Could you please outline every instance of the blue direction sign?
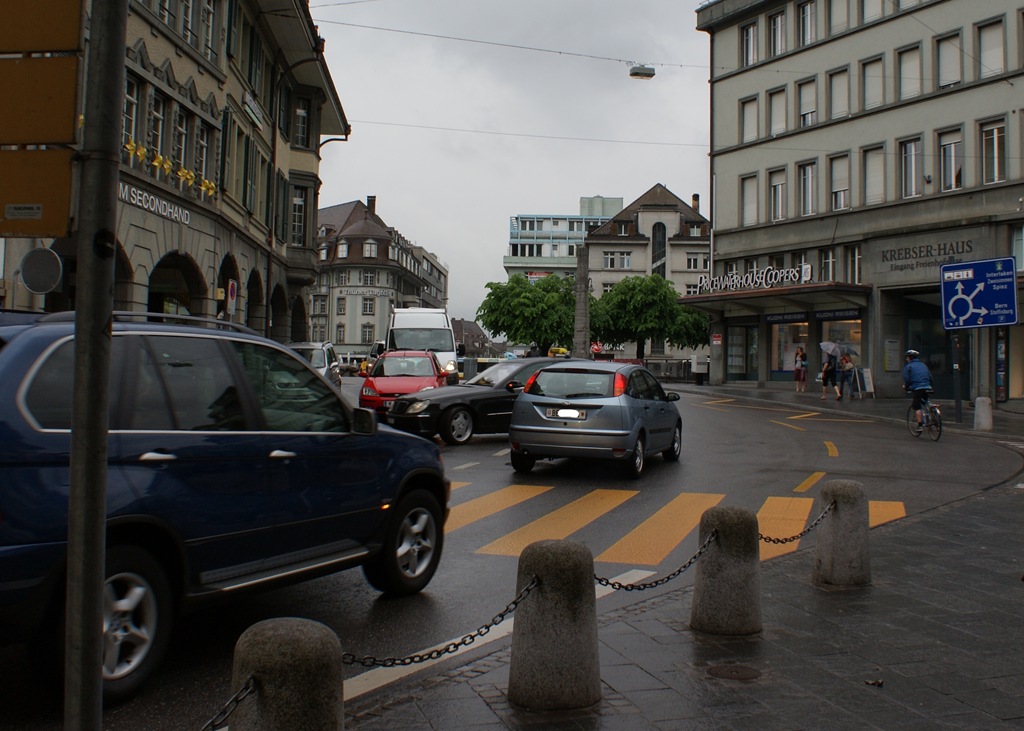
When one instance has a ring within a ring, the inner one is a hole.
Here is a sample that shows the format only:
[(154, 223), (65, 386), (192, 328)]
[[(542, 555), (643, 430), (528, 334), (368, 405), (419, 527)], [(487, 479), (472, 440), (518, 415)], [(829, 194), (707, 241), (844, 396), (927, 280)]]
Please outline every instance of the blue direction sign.
[(948, 264), (941, 267), (941, 285), (943, 324), (945, 330), (981, 327), (990, 327), (1017, 324), (1017, 301), (1016, 266), (1014, 257), (1005, 258)]

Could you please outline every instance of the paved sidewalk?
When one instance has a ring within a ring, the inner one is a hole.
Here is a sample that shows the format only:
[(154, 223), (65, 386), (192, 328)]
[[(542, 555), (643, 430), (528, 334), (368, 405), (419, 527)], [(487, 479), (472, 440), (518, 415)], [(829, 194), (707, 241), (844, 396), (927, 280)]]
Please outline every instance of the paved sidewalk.
[[(602, 702), (591, 708), (557, 712), (533, 712), (512, 706), (507, 699), (510, 640), (471, 652), (346, 703), (345, 728), (414, 731), (429, 729), (585, 729), (589, 731), (665, 729), (1024, 729), (1024, 487), (1006, 485), (939, 508), (877, 527), (871, 531), (872, 586), (849, 590), (825, 590), (810, 584), (813, 550), (806, 548), (762, 564), (763, 632), (753, 637), (731, 638), (694, 633), (688, 626), (692, 589), (676, 589), (597, 617), (601, 658)], [(722, 388), (679, 385), (677, 390), (694, 391), (718, 398), (742, 397), (861, 412), (902, 422), (907, 402), (900, 400), (821, 402), (816, 395), (745, 387)], [(991, 438), (1024, 438), (1024, 416), (995, 410)], [(972, 432), (973, 414), (962, 425), (948, 424), (953, 432)]]

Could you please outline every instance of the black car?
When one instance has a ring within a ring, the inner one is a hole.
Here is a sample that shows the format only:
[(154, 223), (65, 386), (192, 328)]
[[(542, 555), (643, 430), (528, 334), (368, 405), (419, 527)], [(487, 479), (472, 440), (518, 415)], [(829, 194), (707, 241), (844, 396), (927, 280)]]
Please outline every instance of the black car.
[(525, 358), (505, 361), (494, 365), (463, 383), (397, 398), (387, 413), (387, 423), (402, 430), (430, 438), (437, 434), (449, 445), (465, 444), (474, 434), (504, 433), (508, 431), (514, 401), (529, 378), (538, 370), (549, 365), (566, 363), (566, 358)]

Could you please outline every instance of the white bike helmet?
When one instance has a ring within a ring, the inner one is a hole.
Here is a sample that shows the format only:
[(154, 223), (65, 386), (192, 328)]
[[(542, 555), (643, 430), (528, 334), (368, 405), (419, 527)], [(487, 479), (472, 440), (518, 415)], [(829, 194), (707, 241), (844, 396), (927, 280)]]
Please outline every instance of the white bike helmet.
[(913, 358), (917, 358), (920, 354), (919, 352), (913, 349), (909, 349), (905, 352), (905, 356)]

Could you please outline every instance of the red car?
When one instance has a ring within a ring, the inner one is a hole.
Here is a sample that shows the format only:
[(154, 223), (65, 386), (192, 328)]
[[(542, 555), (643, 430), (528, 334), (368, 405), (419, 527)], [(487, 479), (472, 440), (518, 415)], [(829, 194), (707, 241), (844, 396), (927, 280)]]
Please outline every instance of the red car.
[(387, 412), (396, 397), (408, 394), (457, 383), (458, 374), (449, 374), (442, 368), (434, 354), (428, 351), (395, 350), (383, 353), (374, 363), (368, 372), (360, 372), (366, 378), (360, 391), (359, 406), (375, 410), (382, 419)]

